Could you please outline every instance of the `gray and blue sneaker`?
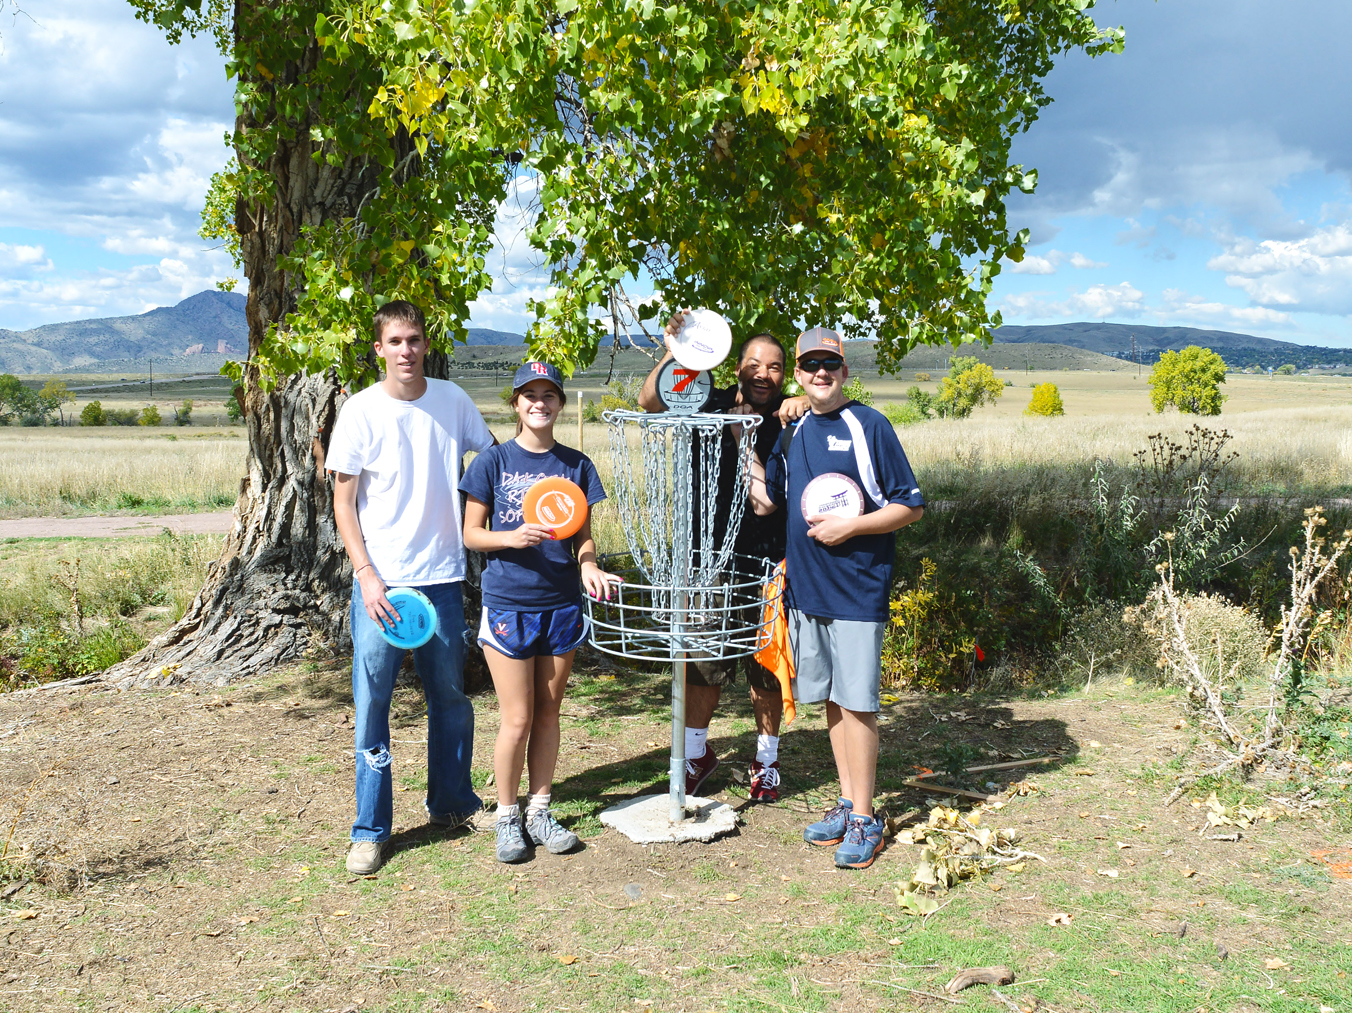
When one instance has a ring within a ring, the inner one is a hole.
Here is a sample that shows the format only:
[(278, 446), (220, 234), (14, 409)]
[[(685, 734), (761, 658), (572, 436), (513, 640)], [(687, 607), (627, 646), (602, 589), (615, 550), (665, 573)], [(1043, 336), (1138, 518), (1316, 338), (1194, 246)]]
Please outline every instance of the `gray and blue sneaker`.
[(807, 843), (817, 846), (827, 846), (839, 844), (844, 840), (847, 818), (852, 809), (852, 801), (840, 797), (835, 806), (827, 810), (822, 820), (811, 824), (803, 831), (803, 838)]
[(559, 824), (549, 809), (539, 809), (527, 812), (526, 831), (533, 844), (544, 846), (551, 854), (562, 854), (574, 848), (579, 842), (577, 835)]
[(870, 867), (883, 846), (884, 821), (878, 816), (872, 817), (852, 814), (847, 822), (844, 839), (834, 854), (834, 860), (837, 867), (861, 869)]
[(509, 863), (517, 862), (527, 856), (528, 849), (522, 833), (522, 822), (519, 815), (499, 817), (496, 823), (496, 857), (500, 862)]

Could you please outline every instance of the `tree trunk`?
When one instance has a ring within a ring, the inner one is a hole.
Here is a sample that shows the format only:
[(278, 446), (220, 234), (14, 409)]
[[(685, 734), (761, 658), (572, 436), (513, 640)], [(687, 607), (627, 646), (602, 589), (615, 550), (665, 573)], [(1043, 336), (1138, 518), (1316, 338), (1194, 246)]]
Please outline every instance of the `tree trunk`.
[[(349, 609), (352, 574), (334, 520), (331, 487), (322, 468), (329, 439), (345, 394), (333, 374), (292, 376), (268, 393), (259, 388), (253, 366), (246, 369), (243, 408), (249, 438), (247, 464), (231, 530), (205, 584), (181, 620), (137, 654), (107, 671), (104, 678), (120, 688), (162, 686), (182, 682), (222, 685), (261, 674), (278, 665), (299, 659), (310, 646), (350, 651)], [(361, 162), (335, 167), (314, 159), (309, 120), (301, 120), (279, 144), (268, 168), (277, 185), (272, 205), (237, 203), (236, 218), (249, 288), (247, 306), (250, 358), (257, 352), (269, 328), (295, 307), (299, 278), (286, 276), (277, 259), (292, 250), (303, 226), (352, 217), (376, 181), (376, 172)], [(487, 683), (486, 668), (476, 652), (468, 653), (465, 685), (478, 688)], [(301, 60), (288, 66), (287, 76), (311, 72), (319, 53), (313, 39)], [(466, 585), (466, 615), (476, 630), (479, 610), (477, 588)], [(446, 376), (446, 356), (429, 356), (429, 375)], [(236, 124), (242, 132), (256, 126), (247, 111)]]

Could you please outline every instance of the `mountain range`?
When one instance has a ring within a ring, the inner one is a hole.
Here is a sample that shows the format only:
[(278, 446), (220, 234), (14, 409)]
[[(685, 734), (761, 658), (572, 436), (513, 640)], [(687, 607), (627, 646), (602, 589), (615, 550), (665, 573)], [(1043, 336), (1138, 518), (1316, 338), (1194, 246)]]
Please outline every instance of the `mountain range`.
[[(246, 297), (242, 294), (208, 290), (196, 294), (171, 307), (160, 307), (135, 316), (102, 318), (50, 324), (23, 331), (0, 329), (0, 372), (18, 374), (49, 373), (79, 369), (89, 371), (131, 369), (136, 359), (176, 360), (189, 371), (215, 371), (225, 359), (243, 355), (247, 347)], [(1302, 368), (1352, 363), (1352, 349), (1322, 348), (1232, 332), (1182, 327), (1157, 327), (1098, 322), (1084, 322), (1033, 326), (1004, 326), (993, 332), (996, 343), (1059, 344), (1132, 361), (1134, 335), (1136, 359), (1148, 366), (1165, 350), (1200, 345), (1218, 351), (1233, 368), (1279, 366), (1288, 362)], [(523, 335), (484, 328), (468, 329), (469, 345), (507, 346), (524, 344)]]

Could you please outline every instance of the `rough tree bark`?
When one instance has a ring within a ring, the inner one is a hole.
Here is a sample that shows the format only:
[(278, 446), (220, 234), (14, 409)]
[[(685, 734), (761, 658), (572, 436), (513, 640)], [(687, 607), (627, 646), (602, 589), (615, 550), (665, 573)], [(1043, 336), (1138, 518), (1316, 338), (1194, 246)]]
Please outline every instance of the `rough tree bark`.
[[(253, 373), (246, 372), (243, 405), (249, 440), (247, 462), (231, 530), (205, 584), (181, 620), (137, 654), (105, 672), (104, 680), (121, 688), (163, 686), (183, 682), (221, 685), (260, 674), (279, 664), (298, 659), (311, 647), (350, 650), (349, 609), (352, 573), (334, 522), (331, 487), (322, 468), (330, 435), (345, 395), (333, 373), (293, 376), (270, 392), (261, 390)], [(352, 217), (377, 180), (375, 170), (357, 161), (338, 167), (314, 159), (309, 120), (301, 119), (278, 145), (268, 169), (277, 184), (272, 205), (237, 203), (236, 217), (249, 289), (247, 307), (250, 358), (258, 350), (271, 324), (279, 322), (295, 307), (300, 280), (281, 271), (277, 262), (296, 244), (303, 226)], [(302, 59), (287, 67), (288, 76), (311, 73), (320, 54), (313, 38)], [(469, 652), (466, 686), (479, 687), (487, 682), (482, 660)], [(466, 612), (477, 629), (478, 590), (466, 585)], [(448, 363), (445, 355), (429, 356), (429, 375), (445, 377)], [(236, 123), (241, 131), (256, 126), (247, 112)]]

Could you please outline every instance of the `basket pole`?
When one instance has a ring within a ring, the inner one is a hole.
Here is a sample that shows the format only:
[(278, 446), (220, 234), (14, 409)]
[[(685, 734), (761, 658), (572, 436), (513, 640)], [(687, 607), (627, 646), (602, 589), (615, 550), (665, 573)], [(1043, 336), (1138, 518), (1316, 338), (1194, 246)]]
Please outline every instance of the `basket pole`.
[(685, 820), (685, 737), (686, 659), (683, 651), (690, 566), (691, 518), (690, 507), (692, 493), (691, 454), (692, 431), (686, 427), (673, 430), (672, 502), (675, 509), (672, 548), (672, 567), (674, 590), (672, 597), (672, 731), (669, 776), (669, 818), (673, 823)]

